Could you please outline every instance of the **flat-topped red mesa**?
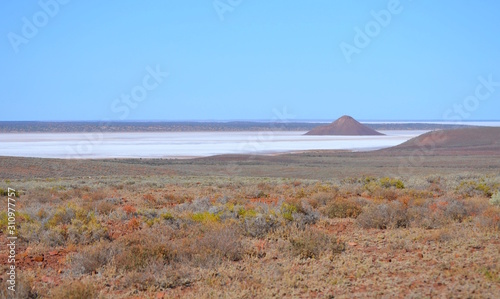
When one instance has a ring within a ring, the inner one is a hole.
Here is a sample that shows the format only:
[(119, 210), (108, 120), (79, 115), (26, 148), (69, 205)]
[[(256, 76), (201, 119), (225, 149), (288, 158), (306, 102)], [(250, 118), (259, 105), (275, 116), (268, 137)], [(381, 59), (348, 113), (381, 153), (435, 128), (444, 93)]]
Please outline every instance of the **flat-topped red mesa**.
[(321, 126), (314, 128), (304, 135), (348, 135), (353, 136), (376, 135), (385, 135), (364, 125), (360, 123), (350, 116), (345, 115), (328, 125)]

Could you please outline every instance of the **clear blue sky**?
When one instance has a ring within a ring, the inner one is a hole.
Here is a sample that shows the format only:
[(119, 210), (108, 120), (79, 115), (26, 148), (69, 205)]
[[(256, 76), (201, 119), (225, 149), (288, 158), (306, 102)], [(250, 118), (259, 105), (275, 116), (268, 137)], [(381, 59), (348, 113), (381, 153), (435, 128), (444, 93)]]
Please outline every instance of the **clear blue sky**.
[[(346, 113), (362, 120), (441, 120), (445, 117), (466, 120), (499, 120), (500, 107), (500, 2), (495, 0), (475, 1), (447, 1), (401, 0), (398, 5), (389, 1), (337, 1), (327, 0), (303, 1), (207, 0), (93, 1), (43, 0), (45, 11), (38, 1), (5, 1), (0, 4), (0, 60), (1, 120), (188, 120), (271, 119), (286, 109), (290, 120), (313, 119), (334, 119)], [(156, 82), (150, 74), (158, 67), (169, 76), (161, 75)], [(368, 42), (354, 28), (366, 33), (367, 27), (372, 36)], [(486, 79), (491, 75), (494, 82), (485, 87), (479, 77)], [(378, 24), (372, 12), (388, 11), (380, 15)], [(358, 50), (344, 56), (345, 48)], [(481, 99), (474, 98), (477, 88)], [(137, 94), (126, 101), (126, 95)]]

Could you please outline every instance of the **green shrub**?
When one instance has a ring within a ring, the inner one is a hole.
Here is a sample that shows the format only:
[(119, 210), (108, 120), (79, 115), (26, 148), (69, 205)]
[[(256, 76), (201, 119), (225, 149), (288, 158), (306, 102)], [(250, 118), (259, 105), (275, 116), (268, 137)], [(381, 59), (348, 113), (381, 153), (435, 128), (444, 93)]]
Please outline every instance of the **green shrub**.
[(220, 219), (220, 215), (216, 214), (213, 214), (207, 211), (204, 212), (196, 213), (191, 214), (190, 217), (193, 221), (207, 223), (214, 222), (218, 222)]
[(160, 223), (160, 218), (149, 218), (151, 219), (147, 219), (146, 218), (145, 223), (150, 227), (157, 223)]
[[(9, 194), (8, 190), (9, 189), (5, 190), (1, 188), (0, 189), (0, 196), (8, 196)], [(16, 198), (19, 197), (19, 193), (17, 190), (13, 192)]]
[(456, 189), (457, 193), (462, 194), (460, 195), (468, 197), (479, 196), (490, 197), (493, 193), (491, 189), (492, 189), (489, 185), (485, 183), (484, 179), (482, 179), (478, 182), (477, 182), (473, 180), (466, 181), (462, 181)]
[(91, 216), (83, 221), (78, 219), (73, 219), (68, 227), (67, 232), (67, 237), (69, 241), (75, 244), (91, 244), (102, 239), (106, 239), (108, 237), (108, 233), (107, 228), (104, 227), (98, 222), (92, 213)]
[(292, 221), (293, 219), (293, 213), (296, 213), (298, 210), (297, 206), (293, 204), (287, 203), (283, 203), (280, 208), (280, 212), (283, 218), (289, 221)]
[(45, 225), (47, 230), (50, 234), (45, 234), (46, 240), (50, 243), (55, 242), (59, 244), (61, 239), (54, 234), (60, 234), (64, 240), (76, 244), (90, 244), (94, 242), (107, 237), (107, 229), (98, 222), (93, 212), (89, 212), (84, 209), (73, 204), (69, 204), (71, 205), (59, 207), (51, 218), (50, 217)]
[(387, 188), (394, 187), (398, 189), (403, 189), (405, 188), (404, 184), (401, 180), (387, 177), (386, 177), (379, 179), (379, 183), (382, 187)]
[[(16, 211), (15, 214), (15, 224), (16, 228), (15, 232), (17, 236), (17, 233), (21, 226), (21, 223), (33, 223), (34, 221), (28, 214)], [(5, 232), (8, 226), (9, 222), (9, 217), (7, 211), (2, 211), (4, 212), (0, 212), (0, 231)]]
[(241, 218), (256, 217), (257, 216), (257, 212), (253, 209), (246, 209), (242, 207), (243, 208), (238, 209), (237, 215)]
[(8, 225), (8, 213), (5, 211), (1, 212), (0, 213), (0, 229), (3, 233), (4, 232)]
[(372, 176), (367, 176), (363, 177), (348, 177), (341, 180), (342, 184), (361, 184), (365, 185), (373, 181), (376, 181), (376, 178)]
[(495, 206), (499, 206), (500, 208), (500, 191), (497, 191), (496, 193), (492, 195), (491, 199), (489, 200), (490, 204), (494, 205)]
[(89, 213), (80, 207), (73, 204), (66, 206), (61, 206), (57, 208), (53, 216), (47, 221), (46, 225), (49, 229), (59, 225), (64, 224), (68, 225), (74, 219), (85, 221)]
[(405, 187), (404, 183), (400, 180), (387, 177), (385, 177), (378, 180), (378, 181), (370, 179), (365, 181), (363, 187), (366, 190), (376, 198), (386, 198), (390, 200), (394, 200), (397, 196), (393, 189), (404, 189)]
[(174, 218), (174, 217), (170, 212), (166, 212), (162, 214), (161, 213), (161, 217), (165, 220), (173, 220)]
[(43, 226), (40, 222), (36, 221), (32, 221), (34, 222), (27, 222), (20, 225), (19, 230), (19, 235), (18, 235), (20, 238), (28, 243), (38, 243), (40, 240), (43, 230)]

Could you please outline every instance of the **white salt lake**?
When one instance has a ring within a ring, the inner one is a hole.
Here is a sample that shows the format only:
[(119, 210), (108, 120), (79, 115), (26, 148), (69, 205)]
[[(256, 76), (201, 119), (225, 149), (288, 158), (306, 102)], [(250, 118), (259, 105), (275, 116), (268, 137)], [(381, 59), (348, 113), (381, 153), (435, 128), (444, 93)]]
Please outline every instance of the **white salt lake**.
[(97, 133), (8, 133), (0, 134), (0, 156), (5, 156), (77, 159), (124, 158), (178, 158), (201, 157), (223, 154), (270, 154), (311, 150), (340, 150), (369, 151), (398, 145), (427, 131), (410, 131), (381, 131), (386, 136), (305, 136), (305, 132), (293, 131), (265, 132), (151, 132)]

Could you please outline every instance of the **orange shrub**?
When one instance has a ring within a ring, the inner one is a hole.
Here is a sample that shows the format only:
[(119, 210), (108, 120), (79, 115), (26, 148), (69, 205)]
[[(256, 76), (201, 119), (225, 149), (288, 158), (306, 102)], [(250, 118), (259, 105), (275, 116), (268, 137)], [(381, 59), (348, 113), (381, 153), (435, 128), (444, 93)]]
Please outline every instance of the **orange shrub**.
[(140, 220), (139, 222), (138, 218), (134, 217), (135, 218), (130, 219), (127, 224), (127, 227), (130, 229), (134, 230), (138, 228), (139, 228), (140, 224)]
[(90, 193), (90, 196), (91, 200), (96, 201), (101, 200), (105, 198), (106, 198), (106, 193), (101, 189), (97, 190), (96, 190)]
[(489, 208), (485, 210), (481, 216), (480, 215), (479, 220), (482, 226), (500, 230), (500, 209), (496, 207), (489, 207)]
[(134, 207), (130, 205), (125, 205), (123, 208), (124, 211), (129, 215), (135, 213), (136, 211), (135, 207)]
[(143, 197), (144, 200), (152, 204), (156, 204), (156, 198), (151, 194), (145, 194)]

